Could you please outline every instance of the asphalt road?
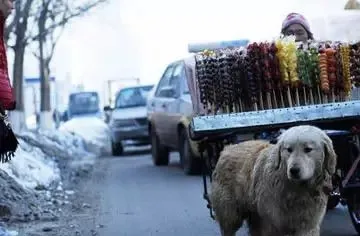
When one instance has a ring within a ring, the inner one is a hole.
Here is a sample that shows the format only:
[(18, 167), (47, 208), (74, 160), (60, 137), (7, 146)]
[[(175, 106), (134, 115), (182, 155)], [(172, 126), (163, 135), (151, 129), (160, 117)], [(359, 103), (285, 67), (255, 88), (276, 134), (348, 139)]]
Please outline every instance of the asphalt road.
[[(98, 196), (93, 199), (98, 203), (91, 203), (97, 206), (92, 219), (89, 223), (99, 225), (96, 231), (99, 236), (170, 236), (214, 236), (219, 235), (218, 228), (214, 221), (210, 218), (205, 202), (202, 198), (202, 180), (200, 176), (190, 177), (183, 174), (179, 167), (177, 155), (172, 153), (172, 163), (166, 167), (153, 167), (149, 154), (143, 154), (133, 153), (132, 155), (121, 157), (107, 157), (101, 158), (96, 166), (94, 175), (88, 186), (91, 186), (92, 192)], [(332, 236), (345, 236), (356, 235), (346, 209), (339, 207), (326, 215), (321, 235)], [(247, 235), (245, 229), (236, 235)]]

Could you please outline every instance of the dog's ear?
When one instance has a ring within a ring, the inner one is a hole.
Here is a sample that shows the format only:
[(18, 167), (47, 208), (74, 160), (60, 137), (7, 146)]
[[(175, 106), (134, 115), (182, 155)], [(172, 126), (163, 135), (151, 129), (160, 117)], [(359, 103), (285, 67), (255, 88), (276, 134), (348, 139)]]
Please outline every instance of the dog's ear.
[(329, 173), (331, 175), (335, 174), (337, 161), (337, 156), (334, 149), (332, 141), (328, 135), (324, 134), (324, 153), (325, 151), (324, 166), (325, 168)]
[(283, 142), (280, 135), (277, 141), (277, 142), (273, 147), (270, 154), (272, 159), (273, 159), (274, 167), (277, 171), (280, 167), (281, 163), (281, 147)]

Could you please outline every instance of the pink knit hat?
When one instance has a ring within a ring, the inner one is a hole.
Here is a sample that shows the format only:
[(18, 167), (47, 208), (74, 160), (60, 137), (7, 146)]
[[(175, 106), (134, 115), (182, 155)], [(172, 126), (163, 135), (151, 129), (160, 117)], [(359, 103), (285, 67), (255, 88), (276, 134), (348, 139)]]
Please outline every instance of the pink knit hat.
[(290, 26), (290, 25), (295, 24), (299, 24), (303, 26), (308, 33), (312, 34), (311, 32), (309, 23), (304, 16), (298, 13), (291, 13), (287, 15), (287, 16), (283, 22), (281, 31), (284, 32), (284, 30)]

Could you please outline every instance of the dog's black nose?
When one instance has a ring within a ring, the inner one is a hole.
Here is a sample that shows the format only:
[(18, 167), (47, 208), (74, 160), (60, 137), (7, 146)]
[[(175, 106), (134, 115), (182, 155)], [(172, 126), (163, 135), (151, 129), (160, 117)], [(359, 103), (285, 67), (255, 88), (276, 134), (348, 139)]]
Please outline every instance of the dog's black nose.
[(296, 178), (298, 178), (300, 173), (300, 168), (296, 167), (291, 167), (290, 170), (291, 175)]

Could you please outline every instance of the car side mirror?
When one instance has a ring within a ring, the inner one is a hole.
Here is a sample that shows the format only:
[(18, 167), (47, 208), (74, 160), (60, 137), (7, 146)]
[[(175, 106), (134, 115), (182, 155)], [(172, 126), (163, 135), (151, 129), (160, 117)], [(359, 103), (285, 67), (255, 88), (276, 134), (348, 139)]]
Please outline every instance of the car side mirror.
[(109, 106), (104, 106), (103, 110), (106, 112), (112, 111), (112, 108)]
[(177, 94), (176, 89), (171, 86), (167, 86), (162, 88), (161, 88), (159, 92), (159, 96), (162, 97), (171, 97), (176, 98), (177, 96)]
[(68, 121), (68, 115), (67, 111), (64, 111), (61, 118), (62, 118), (63, 123), (64, 122)]

